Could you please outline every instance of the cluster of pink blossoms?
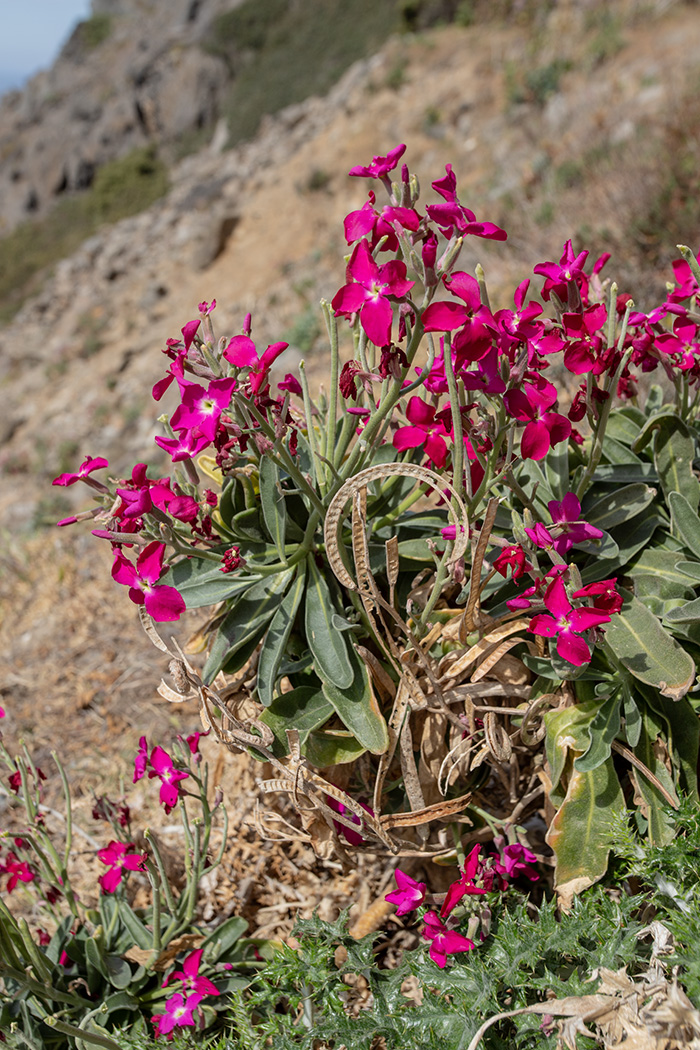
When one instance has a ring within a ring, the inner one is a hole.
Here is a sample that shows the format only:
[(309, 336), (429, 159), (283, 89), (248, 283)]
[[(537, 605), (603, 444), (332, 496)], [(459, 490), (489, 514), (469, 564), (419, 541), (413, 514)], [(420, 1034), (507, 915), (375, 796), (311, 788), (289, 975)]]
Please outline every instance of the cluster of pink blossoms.
[[(481, 857), (481, 846), (476, 844), (466, 859), (459, 880), (453, 882), (444, 896), (439, 913), (429, 908), (423, 915), (423, 937), (430, 942), (429, 956), (439, 968), (445, 968), (448, 955), (474, 950), (476, 946), (473, 940), (480, 928), (480, 940), (484, 940), (489, 933), (491, 916), (490, 910), (485, 903), (469, 919), (467, 937), (456, 928), (459, 923), (452, 915), (465, 896), (481, 896), (506, 889), (509, 879), (522, 875), (536, 881), (539, 877), (530, 865), (537, 860), (536, 856), (520, 843), (505, 844), (502, 840), (495, 840), (500, 853)], [(399, 869), (395, 873), (397, 889), (384, 898), (397, 906), (396, 915), (400, 917), (419, 909), (428, 898), (427, 885), (414, 879)]]
[(221, 994), (212, 981), (199, 973), (203, 950), (198, 948), (187, 956), (182, 965), (182, 969), (173, 972), (162, 982), (163, 989), (175, 980), (180, 990), (166, 1000), (164, 1013), (153, 1015), (151, 1019), (155, 1027), (156, 1038), (164, 1035), (171, 1041), (175, 1027), (197, 1026), (196, 1017), (200, 1002), (207, 996), (217, 996)]

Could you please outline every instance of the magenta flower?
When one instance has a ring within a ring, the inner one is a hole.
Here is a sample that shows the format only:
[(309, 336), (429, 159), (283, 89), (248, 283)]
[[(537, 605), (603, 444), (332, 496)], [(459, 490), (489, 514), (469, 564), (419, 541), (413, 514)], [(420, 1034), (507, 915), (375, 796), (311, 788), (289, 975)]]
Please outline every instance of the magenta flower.
[(79, 468), (77, 473), (64, 473), (55, 478), (52, 482), (52, 485), (63, 486), (70, 486), (80, 480), (84, 481), (100, 491), (107, 491), (106, 487), (94, 479), (88, 477), (93, 471), (107, 467), (109, 465), (107, 460), (101, 457), (92, 458), (88, 455)]
[(135, 758), (133, 782), (134, 784), (144, 776), (148, 763), (148, 750), (146, 736), (141, 736), (139, 742), (139, 749)]
[(259, 357), (254, 342), (249, 336), (239, 335), (232, 338), (223, 353), (224, 358), (236, 367), (250, 367), (248, 378), (252, 393), (257, 395), (264, 386), (273, 363), (287, 348), (289, 344), (285, 342), (279, 342), (269, 345)]
[(487, 354), (492, 344), (492, 336), (485, 322), (492, 322), (490, 311), (482, 305), (478, 282), (466, 272), (456, 272), (450, 277), (444, 277), (444, 283), (447, 289), (464, 302), (458, 303), (452, 300), (434, 302), (427, 307), (422, 316), (423, 324), (426, 332), (437, 331), (448, 332), (460, 329), (453, 342), (453, 348), (457, 357), (456, 368), (459, 369), (464, 361), (478, 361)]
[(578, 285), (584, 282), (586, 278), (583, 272), (583, 267), (589, 253), (586, 249), (577, 255), (574, 254), (570, 238), (565, 244), (559, 264), (549, 261), (534, 266), (534, 273), (546, 277), (541, 296), (548, 301), (553, 291), (565, 305), (568, 300), (568, 289), (571, 284)]
[(616, 589), (617, 579), (607, 579), (590, 584), (574, 592), (572, 598), (593, 597), (593, 608), (611, 614), (619, 612), (623, 603), (623, 598)]
[(97, 851), (97, 855), (100, 861), (108, 866), (108, 871), (101, 875), (98, 880), (104, 894), (114, 893), (124, 877), (124, 871), (146, 871), (147, 854), (135, 852), (137, 847), (132, 843), (113, 841), (107, 847)]
[(450, 438), (450, 434), (441, 420), (436, 417), (436, 410), (434, 406), (429, 405), (416, 395), (410, 398), (406, 412), (406, 417), (412, 425), (398, 428), (393, 437), (394, 448), (401, 451), (423, 445), (425, 453), (439, 470), (446, 464), (448, 450), (445, 438)]
[(414, 283), (407, 279), (406, 265), (402, 262), (393, 260), (379, 266), (372, 256), (368, 243), (363, 240), (358, 243), (354, 249), (346, 270), (347, 283), (336, 293), (331, 304), (336, 316), (350, 316), (359, 312), (361, 326), (372, 343), (380, 347), (390, 344), (393, 310), (388, 297), (401, 298), (408, 294)]
[(607, 311), (604, 304), (598, 304), (587, 308), (583, 313), (564, 313), (562, 323), (568, 341), (564, 353), (564, 365), (571, 372), (577, 375), (581, 375), (589, 373), (600, 374), (605, 370), (605, 362), (600, 355), (606, 347), (603, 337), (597, 334), (607, 321)]
[(384, 896), (386, 900), (397, 905), (396, 915), (401, 916), (413, 911), (423, 903), (427, 890), (426, 884), (415, 880), (407, 874), (398, 869), (394, 873), (398, 889)]
[(164, 573), (163, 562), (165, 551), (165, 544), (154, 541), (143, 548), (137, 558), (136, 567), (119, 549), (115, 550), (115, 560), (112, 570), (112, 575), (115, 581), (129, 587), (129, 597), (134, 603), (145, 606), (146, 611), (155, 621), (162, 622), (178, 620), (186, 608), (184, 600), (175, 588), (157, 583)]
[(11, 893), (14, 889), (19, 881), (26, 883), (33, 881), (37, 878), (36, 873), (32, 871), (27, 861), (20, 861), (13, 852), (8, 852), (5, 862), (0, 864), (0, 871), (8, 875), (8, 879), (6, 887), (7, 892)]
[(600, 539), (603, 535), (603, 531), (581, 520), (581, 505), (575, 494), (570, 492), (565, 495), (562, 501), (550, 501), (547, 506), (558, 534), (554, 542), (554, 548), (561, 557), (565, 555), (572, 546), (593, 539)]
[(191, 383), (185, 380), (179, 380), (182, 397), (182, 402), (175, 411), (170, 421), (173, 430), (187, 430), (194, 431), (196, 435), (205, 437), (211, 442), (214, 438), (222, 412), (229, 407), (233, 391), (236, 386), (236, 378), (212, 380), (206, 389), (198, 384)]
[(389, 151), (386, 156), (377, 155), (373, 157), (372, 162), (366, 166), (357, 165), (350, 170), (349, 175), (355, 177), (364, 177), (381, 178), (388, 175), (395, 168), (406, 149), (406, 145), (402, 144)]
[(557, 392), (555, 387), (540, 375), (533, 381), (527, 384), (527, 392), (522, 389), (510, 389), (504, 396), (504, 405), (511, 416), (526, 425), (521, 437), (521, 453), (524, 459), (531, 458), (537, 460), (543, 459), (552, 447), (569, 437), (571, 433), (571, 423), (567, 418), (553, 411), (547, 411), (557, 402)]
[(589, 629), (610, 621), (610, 616), (606, 613), (587, 607), (574, 608), (569, 600), (562, 579), (557, 575), (545, 592), (543, 601), (549, 613), (536, 615), (529, 623), (528, 628), (532, 633), (545, 637), (556, 638), (556, 651), (561, 658), (577, 666), (582, 666), (590, 661), (591, 654), (588, 644), (580, 635)]
[(461, 204), (456, 193), (456, 179), (450, 163), (446, 167), (446, 174), (443, 178), (432, 183), (432, 188), (444, 198), (445, 203), (425, 207), (430, 219), (440, 227), (442, 233), (450, 238), (455, 230), (463, 235), (473, 235), (488, 239), (503, 241), (507, 239), (507, 233), (495, 224), (488, 222), (477, 222), (475, 214)]
[(522, 873), (531, 881), (538, 881), (539, 875), (529, 866), (537, 861), (537, 857), (526, 847), (517, 842), (505, 846), (502, 851), (501, 860), (496, 862), (496, 869), (498, 873), (509, 878), (515, 878)]
[(380, 213), (374, 206), (376, 198), (370, 190), (369, 199), (361, 209), (349, 213), (344, 220), (345, 237), (348, 244), (370, 235), (370, 243), (373, 250), (382, 238), (385, 238), (381, 251), (398, 252), (399, 243), (394, 224), (398, 225), (413, 232), (417, 232), (420, 226), (420, 217), (414, 209), (409, 208), (385, 206)]
[(180, 782), (190, 776), (188, 772), (175, 769), (172, 759), (163, 748), (157, 746), (151, 752), (150, 761), (151, 769), (148, 774), (149, 778), (159, 778), (161, 782), (159, 799), (167, 814), (176, 806), (181, 794)]
[[(440, 917), (444, 919), (449, 915), (465, 895), (482, 895), (492, 890), (493, 876), (491, 872), (484, 872), (483, 864), (479, 857), (481, 846), (476, 844), (466, 859), (460, 880), (450, 884), (440, 911)], [(482, 880), (483, 885), (477, 886), (475, 880), (485, 874), (486, 878)]]
[(460, 952), (473, 950), (475, 946), (474, 942), (454, 930), (448, 929), (434, 911), (428, 911), (424, 917), (425, 925), (423, 932), (423, 937), (431, 942), (429, 953), (430, 957), (441, 970), (445, 967), (448, 955)]
[(196, 993), (192, 993), (186, 997), (178, 993), (166, 1000), (164, 1014), (152, 1015), (151, 1020), (155, 1026), (155, 1033), (156, 1037), (170, 1034), (176, 1027), (195, 1026), (194, 1012), (198, 1007), (203, 997)]
[(182, 965), (182, 970), (175, 971), (167, 976), (160, 987), (166, 987), (172, 980), (179, 980), (182, 984), (182, 992), (187, 993), (194, 993), (202, 997), (208, 995), (218, 996), (220, 992), (214, 984), (206, 977), (199, 974), (199, 968), (204, 949), (198, 949), (187, 956)]
[(524, 551), (520, 545), (512, 545), (502, 549), (500, 553), (493, 561), (493, 567), (504, 577), (506, 577), (509, 566), (512, 571), (512, 577), (513, 581), (523, 575), (530, 567)]
[(204, 435), (190, 430), (182, 429), (177, 432), (177, 438), (164, 438), (160, 436), (155, 437), (155, 442), (169, 454), (172, 461), (176, 463), (193, 457), (210, 444), (210, 439)]

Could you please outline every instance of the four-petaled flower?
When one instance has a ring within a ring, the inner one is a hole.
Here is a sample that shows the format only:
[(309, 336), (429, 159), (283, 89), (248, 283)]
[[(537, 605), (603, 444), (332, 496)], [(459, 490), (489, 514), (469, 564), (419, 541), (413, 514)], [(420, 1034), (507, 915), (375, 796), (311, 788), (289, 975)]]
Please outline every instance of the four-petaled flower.
[(107, 894), (114, 893), (124, 877), (124, 871), (146, 871), (147, 853), (137, 853), (135, 844), (112, 841), (108, 846), (97, 851), (97, 855), (100, 861), (108, 866), (108, 871), (101, 875), (98, 880), (103, 892)]
[(432, 911), (428, 911), (424, 918), (425, 925), (423, 932), (423, 937), (431, 942), (429, 953), (430, 957), (441, 970), (445, 967), (448, 955), (460, 952), (469, 951), (475, 948), (474, 942), (453, 929), (448, 929), (443, 923), (438, 915)]
[(220, 993), (216, 986), (205, 976), (199, 974), (199, 968), (204, 949), (198, 949), (189, 954), (182, 963), (182, 969), (169, 974), (163, 982), (161, 987), (165, 987), (172, 981), (181, 981), (183, 993), (194, 993), (200, 996), (212, 995), (217, 997)]
[(407, 874), (398, 869), (394, 873), (398, 889), (384, 896), (386, 900), (397, 905), (396, 915), (400, 917), (414, 910), (422, 904), (427, 892), (427, 887), (425, 883), (417, 881)]
[(544, 603), (549, 613), (536, 615), (530, 622), (528, 628), (531, 632), (541, 636), (556, 638), (556, 651), (561, 658), (577, 666), (582, 666), (590, 661), (591, 652), (588, 645), (581, 634), (589, 629), (610, 621), (611, 617), (607, 613), (588, 607), (574, 608), (567, 596), (563, 581), (559, 574), (548, 587), (544, 595)]
[(93, 471), (107, 467), (109, 465), (107, 460), (101, 457), (93, 458), (87, 456), (76, 473), (62, 473), (53, 480), (52, 484), (58, 486), (71, 486), (81, 479), (91, 486), (101, 491), (107, 492), (106, 486), (89, 477)]
[(347, 283), (336, 293), (331, 304), (336, 316), (350, 316), (359, 312), (361, 325), (369, 340), (377, 346), (382, 347), (390, 344), (393, 312), (389, 297), (399, 299), (407, 295), (415, 282), (408, 280), (405, 263), (395, 259), (379, 266), (373, 258), (368, 243), (363, 239), (355, 246), (346, 271)]
[(189, 773), (175, 768), (172, 759), (162, 747), (157, 746), (152, 749), (150, 757), (150, 764), (151, 768), (148, 774), (149, 778), (158, 777), (161, 782), (159, 799), (167, 814), (176, 806), (181, 794), (180, 781), (188, 777)]
[(129, 587), (129, 597), (134, 603), (145, 606), (146, 611), (154, 620), (161, 622), (178, 620), (186, 608), (184, 600), (174, 587), (158, 583), (164, 571), (163, 566), (165, 551), (165, 544), (154, 541), (143, 548), (137, 558), (136, 567), (119, 549), (115, 549), (115, 559), (112, 570), (112, 575), (115, 581)]
[(187, 996), (178, 993), (166, 1000), (164, 1013), (154, 1015), (150, 1018), (155, 1027), (155, 1037), (165, 1035), (172, 1039), (171, 1033), (175, 1027), (195, 1026), (194, 1012), (198, 1007), (203, 995), (192, 993)]

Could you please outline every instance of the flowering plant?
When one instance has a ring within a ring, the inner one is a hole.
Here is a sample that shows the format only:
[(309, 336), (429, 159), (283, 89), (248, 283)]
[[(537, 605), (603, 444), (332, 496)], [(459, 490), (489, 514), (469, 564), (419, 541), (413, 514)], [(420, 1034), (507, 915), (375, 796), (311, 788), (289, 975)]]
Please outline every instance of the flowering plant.
[[(510, 306), (492, 307), (481, 267), (473, 275), (456, 267), (466, 236), (504, 242), (506, 233), (462, 205), (452, 167), (431, 185), (437, 200), (419, 212), (419, 184), (405, 165), (391, 182), (406, 147), (400, 146), (349, 174), (383, 184), (389, 202), (380, 210), (374, 193), (344, 221), (349, 253), (344, 282), (331, 302), (321, 302), (331, 347), (329, 392), (314, 397), (303, 366), (273, 387), (272, 370), (287, 344), (255, 345), (249, 315), (235, 336), (215, 338), (211, 301), (165, 347), (168, 371), (152, 392), (157, 402), (174, 383), (181, 399), (156, 441), (173, 462), (172, 477), (151, 477), (140, 463), (128, 479), (94, 480), (105, 461), (88, 457), (76, 473), (60, 475), (56, 485), (84, 481), (96, 491), (96, 507), (59, 524), (89, 518), (114, 550), (113, 576), (153, 621), (176, 621), (185, 609), (218, 606), (203, 630), (209, 651), (200, 675), (179, 651), (173, 660), (181, 685), (162, 688), (168, 699), (198, 696), (206, 719), (223, 742), (272, 761), (279, 775), (268, 787), (303, 798), (301, 832), (323, 849), (340, 827), (351, 830), (355, 845), (449, 853), (444, 828), (430, 838), (429, 825), (467, 812), (469, 821), (521, 822), (548, 798), (545, 809), (559, 888), (580, 889), (604, 873), (611, 844), (610, 822), (633, 795), (653, 842), (673, 834), (663, 805), (676, 805), (678, 789), (697, 795), (698, 722), (688, 694), (694, 687), (700, 605), (693, 597), (700, 582), (700, 486), (695, 471), (699, 385), (697, 297), (700, 267), (688, 248), (674, 267), (675, 282), (661, 304), (644, 313), (603, 274), (609, 255), (592, 262), (568, 241), (559, 259), (534, 266), (542, 281), (537, 298), (528, 277), (517, 286)], [(251, 681), (256, 710), (245, 718), (236, 698), (240, 683)], [(658, 369), (671, 399), (656, 385), (642, 398), (639, 380)]]
[[(173, 1030), (189, 1026), (199, 1029), (218, 1027), (229, 991), (247, 985), (248, 974), (270, 950), (267, 944), (242, 939), (248, 922), (234, 915), (208, 930), (196, 920), (200, 880), (221, 862), (226, 842), (227, 816), (218, 788), (209, 803), (208, 765), (202, 762), (198, 746), (199, 732), (179, 741), (172, 756), (156, 745), (148, 758), (158, 777), (169, 778), (177, 798), (159, 793), (166, 812), (179, 807), (184, 837), (184, 884), (177, 889), (170, 881), (157, 835), (148, 830), (141, 833), (133, 825), (129, 805), (102, 797), (96, 798), (92, 818), (111, 827), (112, 840), (105, 846), (74, 822), (69, 783), (59, 758), (55, 759), (64, 794), (63, 813), (44, 805), (40, 798), (43, 775), (27, 750), (13, 758), (0, 743), (0, 758), (11, 772), (6, 779), (18, 814), (23, 810), (24, 826), (17, 834), (0, 834), (0, 1033), (18, 1033), (24, 1042), (52, 1050), (92, 1044), (119, 1050), (110, 1032), (128, 1024), (131, 1032), (145, 1031), (150, 1023), (153, 1034), (171, 1039)], [(93, 854), (105, 870), (97, 877), (97, 899), (82, 899), (74, 884), (75, 862), (84, 853)], [(33, 904), (30, 921), (17, 917), (11, 905), (23, 889)], [(136, 888), (150, 890), (150, 906), (136, 904)], [(211, 833), (221, 834), (221, 843), (212, 850)], [(144, 737), (135, 770), (143, 766)], [(89, 848), (76, 850), (78, 834)], [(214, 828), (217, 815), (223, 816), (222, 828)], [(180, 788), (185, 777), (189, 786), (186, 792)], [(59, 828), (49, 826), (59, 817)]]

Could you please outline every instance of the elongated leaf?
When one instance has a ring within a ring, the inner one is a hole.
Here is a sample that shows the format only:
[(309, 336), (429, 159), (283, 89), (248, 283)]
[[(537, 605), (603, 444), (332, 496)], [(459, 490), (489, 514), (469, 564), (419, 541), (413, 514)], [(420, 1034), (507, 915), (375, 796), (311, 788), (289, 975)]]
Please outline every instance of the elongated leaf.
[(263, 516), (265, 524), (279, 555), (281, 561), (285, 562), (286, 522), (286, 512), (285, 497), (280, 485), (278, 467), (269, 457), (263, 456), (260, 463), (259, 473), (260, 497)]
[(678, 569), (678, 564), (682, 557), (680, 552), (661, 549), (648, 548), (637, 557), (629, 568), (628, 572), (635, 580), (639, 576), (651, 575), (664, 577), (670, 583), (674, 583), (682, 587), (692, 587), (692, 582), (685, 573)]
[(654, 464), (642, 461), (638, 464), (600, 464), (596, 469), (594, 480), (596, 484), (619, 485), (644, 482), (649, 483), (654, 483), (659, 481)]
[(524, 461), (517, 474), (517, 480), (526, 492), (533, 492), (536, 484), (537, 486), (535, 500), (541, 504), (546, 509), (547, 503), (555, 499), (554, 494), (551, 489), (546, 475), (538, 462), (534, 460), (529, 459)]
[(310, 763), (318, 768), (323, 768), (356, 761), (367, 749), (348, 731), (333, 730), (325, 732), (321, 731), (309, 733), (304, 750), (305, 756)]
[[(633, 748), (637, 745), (640, 737), (642, 725), (641, 712), (634, 691), (629, 687), (628, 680), (623, 681), (623, 695), (624, 733), (628, 744)], [(679, 703), (685, 703), (688, 701), (683, 700)]]
[[(642, 427), (632, 445), (632, 450), (637, 453), (644, 449), (654, 437), (655, 433), (663, 426), (667, 424), (672, 425), (674, 421), (680, 421), (680, 419), (672, 406), (666, 406), (665, 410), (655, 412), (650, 416)], [(650, 402), (648, 398), (647, 405), (648, 409)]]
[(603, 445), (603, 455), (608, 463), (613, 464), (640, 464), (641, 460), (632, 451), (629, 445), (616, 440), (608, 432), (606, 434)]
[(556, 499), (560, 501), (569, 490), (569, 455), (568, 442), (564, 441), (553, 447), (547, 456), (545, 461), (547, 478), (551, 489)]
[(579, 772), (584, 773), (595, 769), (608, 759), (611, 753), (611, 745), (620, 730), (620, 716), (621, 696), (619, 692), (615, 692), (602, 703), (590, 726), (590, 745), (586, 752), (575, 760), (574, 769)]
[(208, 934), (199, 946), (206, 951), (207, 961), (216, 962), (223, 955), (231, 949), (246, 931), (248, 926), (248, 921), (239, 916), (232, 916), (227, 919)]
[(563, 801), (566, 791), (560, 787), (560, 782), (570, 761), (570, 751), (582, 756), (589, 748), (591, 743), (590, 727), (599, 710), (599, 702), (588, 699), (579, 702), (575, 706), (546, 713), (544, 719), (547, 731), (546, 738), (546, 754), (550, 769), (551, 792), (550, 797), (555, 805)]
[(152, 934), (141, 921), (126, 901), (122, 900), (119, 903), (119, 917), (120, 921), (125, 927), (134, 944), (140, 948), (151, 948), (153, 941)]
[(332, 617), (336, 610), (333, 605), (328, 585), (316, 565), (314, 558), (310, 556), (308, 560), (309, 571), (305, 601), (305, 623), (307, 640), (314, 658), (317, 673), (322, 680), (330, 682), (340, 690), (349, 689), (353, 682), (353, 667), (350, 661), (351, 643), (347, 640), (344, 632), (339, 632), (333, 628)]
[(689, 577), (695, 582), (700, 583), (700, 561), (679, 561), (676, 566), (678, 572), (680, 572)]
[(259, 700), (266, 708), (272, 703), (276, 681), (306, 583), (306, 563), (302, 562), (297, 567), (293, 582), (274, 615), (266, 634), (259, 656), (256, 682)]
[(271, 705), (261, 714), (261, 721), (268, 725), (275, 735), (273, 751), (277, 757), (284, 757), (289, 751), (286, 729), (295, 729), (299, 732), (300, 744), (304, 744), (310, 732), (322, 726), (334, 713), (333, 707), (323, 694), (321, 687), (301, 686), (275, 698)]
[(700, 799), (697, 770), (700, 745), (700, 721), (687, 697), (678, 702), (672, 702), (645, 688), (644, 696), (647, 706), (652, 709), (663, 723), (669, 743), (676, 781), (684, 793), (688, 794), (696, 800)]
[(109, 981), (113, 987), (119, 990), (126, 990), (132, 982), (132, 973), (131, 968), (128, 962), (116, 955), (107, 955), (105, 960)]
[(663, 575), (640, 574), (634, 573), (635, 595), (646, 604), (649, 597), (658, 597), (665, 601), (670, 600), (682, 601), (692, 599), (693, 595), (692, 582), (686, 577), (684, 583), (674, 578)]
[(671, 510), (672, 526), (676, 535), (680, 537), (685, 546), (698, 558), (700, 558), (700, 519), (696, 510), (682, 493), (678, 491), (674, 491), (669, 494), (668, 501)]
[(630, 448), (637, 438), (641, 428), (646, 422), (646, 417), (638, 409), (636, 417), (628, 415), (626, 409), (614, 409), (610, 414), (606, 430), (606, 442), (608, 437)]
[(582, 580), (584, 585), (615, 576), (638, 552), (646, 547), (657, 527), (663, 523), (661, 518), (651, 510), (647, 511), (614, 530), (613, 535), (618, 545), (618, 555), (610, 559), (593, 558), (582, 570)]
[(224, 619), (217, 631), (203, 671), (203, 679), (208, 684), (213, 680), (224, 665), (238, 652), (255, 638), (274, 615), (294, 574), (293, 569), (260, 580), (247, 589)]
[(662, 626), (659, 620), (636, 598), (629, 594), (624, 598), (622, 610), (613, 616), (605, 631), (605, 644), (610, 647), (615, 656), (636, 678), (656, 688), (664, 695), (674, 699), (684, 696), (692, 686), (695, 676), (695, 666), (693, 660)]
[(245, 574), (228, 574), (222, 573), (218, 564), (209, 560), (194, 557), (186, 559), (175, 564), (161, 579), (161, 583), (175, 587), (182, 596), (188, 609), (192, 609), (214, 604), (240, 594), (256, 580)]
[(700, 498), (700, 484), (693, 472), (693, 461), (695, 453), (695, 439), (686, 425), (680, 418), (664, 419), (662, 427), (657, 431), (654, 441), (654, 461), (666, 499), (670, 500), (671, 492), (679, 493), (685, 496), (692, 509), (697, 509)]
[(601, 878), (606, 872), (609, 854), (614, 842), (611, 823), (625, 811), (625, 800), (611, 757), (593, 769), (583, 773), (572, 769), (565, 797), (549, 828), (546, 839), (556, 856), (555, 879), (558, 891), (563, 894), (580, 892)]
[(668, 611), (665, 615), (665, 619), (670, 625), (700, 620), (700, 597)]
[(372, 688), (371, 680), (366, 666), (354, 649), (350, 649), (350, 661), (352, 672), (351, 686), (342, 690), (329, 681), (323, 681), (323, 692), (326, 699), (330, 702), (343, 723), (362, 746), (374, 754), (383, 754), (389, 746), (389, 740), (386, 722), (380, 710)]
[[(668, 813), (668, 803), (658, 789), (642, 772), (635, 769), (631, 772), (643, 801), (643, 812), (649, 823), (649, 835), (652, 845), (667, 845), (675, 836), (674, 820)], [(660, 734), (661, 726), (657, 716), (645, 705), (642, 715), (642, 729), (639, 741), (634, 750), (635, 754), (660, 782), (673, 798), (676, 794), (673, 782), (655, 744)]]
[(635, 483), (623, 487), (605, 497), (586, 509), (585, 516), (587, 522), (602, 530), (607, 531), (622, 523), (630, 520), (640, 513), (649, 505), (656, 495), (656, 489), (641, 483)]

